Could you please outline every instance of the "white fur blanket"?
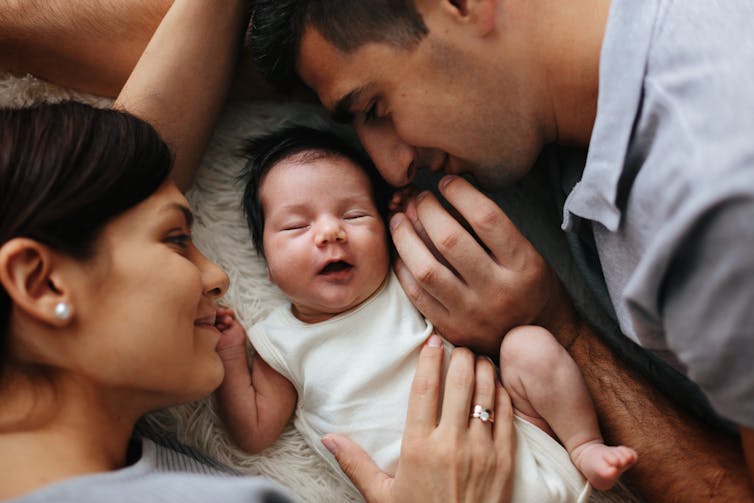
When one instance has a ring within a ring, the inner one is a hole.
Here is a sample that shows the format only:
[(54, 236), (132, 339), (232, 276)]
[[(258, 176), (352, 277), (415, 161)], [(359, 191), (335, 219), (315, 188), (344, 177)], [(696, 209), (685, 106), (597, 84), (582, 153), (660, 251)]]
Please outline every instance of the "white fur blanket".
[[(223, 302), (233, 307), (244, 324), (249, 326), (266, 315), (273, 307), (284, 300), (283, 296), (267, 279), (265, 266), (252, 247), (241, 207), (242, 186), (237, 180), (244, 161), (237, 155), (242, 139), (270, 130), (285, 121), (308, 123), (319, 120), (320, 109), (310, 105), (267, 103), (228, 103), (189, 196), (196, 217), (193, 231), (197, 245), (228, 272), (232, 284)], [(361, 496), (341, 481), (304, 441), (291, 425), (274, 445), (259, 455), (246, 455), (231, 443), (215, 412), (213, 400), (211, 396), (205, 400), (151, 415), (150, 422), (176, 432), (179, 439), (243, 473), (266, 476), (278, 481), (308, 502), (361, 501)], [(29, 77), (15, 78), (0, 74), (0, 106), (25, 106), (41, 100), (75, 99), (107, 107), (111, 101), (62, 89)], [(623, 486), (609, 492), (592, 494), (592, 502), (639, 502)]]

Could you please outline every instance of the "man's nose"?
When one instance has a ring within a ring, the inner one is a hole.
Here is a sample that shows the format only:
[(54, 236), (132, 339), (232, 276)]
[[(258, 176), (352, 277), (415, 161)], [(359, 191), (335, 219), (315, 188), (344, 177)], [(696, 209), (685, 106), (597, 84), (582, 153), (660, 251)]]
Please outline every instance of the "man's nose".
[(347, 235), (339, 219), (331, 217), (324, 217), (318, 222), (315, 234), (315, 242), (317, 246), (321, 246), (336, 242), (347, 242)]
[(361, 141), (381, 175), (387, 182), (394, 186), (399, 187), (409, 184), (415, 176), (417, 164), (415, 148), (400, 138), (389, 120), (384, 120), (377, 124), (356, 126), (357, 133)]

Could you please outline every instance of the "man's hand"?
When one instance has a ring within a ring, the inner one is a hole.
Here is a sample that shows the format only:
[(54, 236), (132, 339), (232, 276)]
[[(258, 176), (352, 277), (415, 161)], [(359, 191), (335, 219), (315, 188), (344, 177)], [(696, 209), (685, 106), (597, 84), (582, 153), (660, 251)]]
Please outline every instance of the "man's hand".
[(408, 206), (405, 213), (397, 213), (391, 220), (391, 231), (400, 259), (396, 261), (395, 269), (403, 287), (412, 301), (446, 338), (455, 344), (466, 346), (496, 358), (504, 334), (513, 327), (525, 324), (542, 325), (554, 333), (565, 346), (569, 345), (571, 340), (564, 340), (571, 331), (561, 334), (560, 326), (571, 321), (573, 314), (572, 307), (556, 276), (541, 256), (521, 234), (498, 206), (462, 178), (447, 175), (439, 183), (440, 192), (470, 226), (482, 244), (428, 192), (421, 193)]
[[(438, 420), (443, 354), (442, 342), (438, 336), (432, 336), (420, 355), (418, 367), (412, 386), (398, 469), (394, 478), (382, 472), (362, 449), (346, 438), (330, 434), (323, 437), (323, 443), (336, 457), (342, 468), (369, 502), (503, 502), (511, 500), (513, 461), (515, 457), (515, 437), (510, 399), (495, 375), (493, 366), (486, 358), (476, 357), (468, 350), (459, 348), (453, 351), (445, 383), (441, 416)], [(472, 405), (479, 403), (495, 411), (495, 423), (469, 418)]]

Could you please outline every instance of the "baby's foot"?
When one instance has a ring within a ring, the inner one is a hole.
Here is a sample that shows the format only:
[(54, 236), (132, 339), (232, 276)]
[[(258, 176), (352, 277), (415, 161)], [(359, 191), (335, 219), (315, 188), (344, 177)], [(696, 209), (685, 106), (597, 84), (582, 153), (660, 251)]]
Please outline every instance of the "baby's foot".
[(604, 491), (613, 487), (620, 475), (632, 466), (636, 462), (638, 455), (633, 449), (623, 446), (607, 446), (601, 443), (596, 442), (584, 444), (574, 449), (571, 455), (575, 465), (580, 470), (595, 489)]

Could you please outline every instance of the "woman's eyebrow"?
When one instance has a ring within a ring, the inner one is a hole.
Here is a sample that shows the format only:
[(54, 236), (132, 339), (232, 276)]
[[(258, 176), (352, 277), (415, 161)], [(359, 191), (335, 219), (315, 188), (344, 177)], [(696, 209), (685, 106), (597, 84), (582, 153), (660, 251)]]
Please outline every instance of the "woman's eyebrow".
[(166, 205), (161, 208), (161, 211), (170, 210), (178, 210), (184, 217), (186, 221), (187, 226), (190, 227), (192, 226), (194, 219), (193, 213), (189, 207), (185, 205), (173, 202)]

